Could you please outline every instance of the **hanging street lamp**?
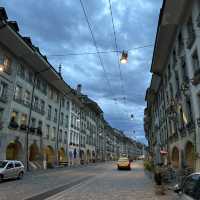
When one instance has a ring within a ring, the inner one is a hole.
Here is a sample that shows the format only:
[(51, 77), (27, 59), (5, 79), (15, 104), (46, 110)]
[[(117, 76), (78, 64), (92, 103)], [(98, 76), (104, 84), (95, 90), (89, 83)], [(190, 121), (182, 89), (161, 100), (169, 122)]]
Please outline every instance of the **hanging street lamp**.
[(120, 63), (123, 64), (127, 64), (128, 62), (128, 52), (123, 51), (120, 59)]

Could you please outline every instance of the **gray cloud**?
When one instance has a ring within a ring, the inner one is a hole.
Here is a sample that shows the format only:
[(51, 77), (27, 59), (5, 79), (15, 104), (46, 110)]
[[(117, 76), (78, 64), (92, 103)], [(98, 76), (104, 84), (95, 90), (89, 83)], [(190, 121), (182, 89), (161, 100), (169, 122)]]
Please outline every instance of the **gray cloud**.
[[(87, 94), (99, 103), (103, 109), (106, 117), (113, 127), (120, 128), (125, 131), (129, 136), (135, 129), (138, 140), (144, 141), (143, 121), (143, 110), (145, 106), (144, 97), (146, 88), (148, 87), (150, 76), (149, 71), (153, 48), (140, 49), (129, 52), (129, 63), (126, 65), (121, 65), (121, 69), (123, 76), (123, 82), (125, 94), (122, 92), (118, 66), (117, 65), (118, 59), (115, 53), (103, 54), (101, 55), (112, 90), (111, 92), (105, 79), (105, 75), (99, 62), (97, 55), (54, 57), (51, 54), (65, 54), (73, 52), (92, 52), (96, 51), (93, 45), (91, 36), (85, 20), (83, 12), (80, 5), (79, 0), (66, 1), (62, 0), (37, 1), (33, 0), (15, 0), (9, 1), (5, 0), (1, 0), (1, 6), (5, 7), (10, 20), (15, 20), (18, 22), (22, 35), (31, 36), (33, 43), (40, 47), (41, 51), (48, 56), (49, 60), (57, 69), (59, 64), (63, 64), (63, 76), (66, 81), (75, 88), (78, 83), (83, 84), (83, 92)], [(129, 50), (149, 43), (154, 44), (157, 22), (162, 0), (150, 0), (143, 2), (140, 0), (112, 0), (113, 14), (116, 27), (117, 40), (119, 49)], [(108, 0), (83, 0), (99, 49), (103, 51), (109, 51), (115, 49), (111, 20), (109, 9)], [(130, 121), (130, 113), (134, 113), (135, 117), (134, 121)], [(126, 105), (122, 99), (125, 95), (127, 98)], [(118, 98), (117, 104), (113, 99)]]

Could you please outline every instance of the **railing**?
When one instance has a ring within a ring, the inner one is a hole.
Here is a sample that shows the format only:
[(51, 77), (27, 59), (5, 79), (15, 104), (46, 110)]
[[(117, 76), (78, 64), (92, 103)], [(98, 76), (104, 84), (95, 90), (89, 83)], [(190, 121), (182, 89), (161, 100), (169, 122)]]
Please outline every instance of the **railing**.
[(3, 103), (7, 103), (8, 99), (8, 96), (7, 95), (4, 95), (0, 96), (0, 101)]

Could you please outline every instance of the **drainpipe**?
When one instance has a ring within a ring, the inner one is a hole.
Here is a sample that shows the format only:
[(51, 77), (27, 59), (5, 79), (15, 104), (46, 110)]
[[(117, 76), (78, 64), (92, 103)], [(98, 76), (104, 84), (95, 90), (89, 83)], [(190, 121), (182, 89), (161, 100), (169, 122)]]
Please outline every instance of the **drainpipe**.
[(59, 103), (59, 107), (58, 118), (57, 128), (56, 143), (56, 163), (58, 167), (59, 165), (59, 148), (58, 150), (59, 144), (59, 136), (60, 132), (59, 134), (60, 130), (59, 132), (60, 126), (60, 119), (61, 111), (61, 107), (62, 99), (60, 94), (59, 98), (60, 96), (59, 101), (60, 99)]
[(30, 127), (31, 119), (33, 104), (34, 95), (36, 83), (37, 77), (37, 73), (35, 73), (34, 78), (32, 90), (31, 100), (29, 112), (28, 124), (26, 135), (26, 167), (27, 171), (30, 171), (29, 166), (29, 139)]

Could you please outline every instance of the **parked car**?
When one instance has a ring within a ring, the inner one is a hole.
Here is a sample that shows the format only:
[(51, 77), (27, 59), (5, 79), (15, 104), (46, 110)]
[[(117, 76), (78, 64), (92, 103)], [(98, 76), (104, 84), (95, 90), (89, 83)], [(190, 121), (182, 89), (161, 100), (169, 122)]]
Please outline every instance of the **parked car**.
[(186, 177), (183, 182), (179, 185), (177, 185), (174, 187), (174, 191), (178, 194), (180, 200), (200, 200), (200, 172), (198, 173), (194, 173)]
[(22, 179), (25, 171), (24, 170), (24, 166), (21, 161), (9, 160), (2, 160), (4, 161), (0, 161), (0, 181), (7, 179), (15, 178), (20, 179)]
[(126, 169), (131, 170), (131, 164), (128, 158), (129, 157), (120, 157), (117, 163), (118, 170), (121, 169)]

